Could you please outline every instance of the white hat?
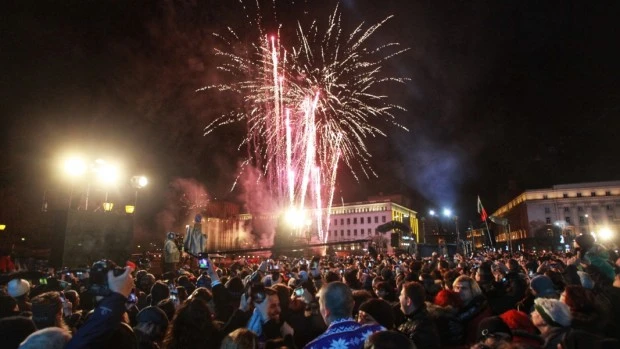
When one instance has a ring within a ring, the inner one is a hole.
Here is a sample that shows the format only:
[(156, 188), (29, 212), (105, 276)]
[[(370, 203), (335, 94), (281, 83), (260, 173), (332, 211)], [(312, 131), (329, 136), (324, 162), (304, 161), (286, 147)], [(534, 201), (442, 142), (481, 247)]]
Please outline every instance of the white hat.
[(27, 280), (21, 279), (14, 279), (8, 282), (7, 291), (10, 296), (16, 298), (28, 293), (30, 290), (30, 285)]

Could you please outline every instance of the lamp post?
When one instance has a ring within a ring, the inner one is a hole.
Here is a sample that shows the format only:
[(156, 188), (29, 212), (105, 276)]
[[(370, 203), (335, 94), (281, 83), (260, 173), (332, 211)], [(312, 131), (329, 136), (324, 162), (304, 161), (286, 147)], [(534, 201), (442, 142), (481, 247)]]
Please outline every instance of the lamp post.
[(460, 237), (460, 233), (458, 227), (458, 216), (456, 215), (452, 215), (452, 211), (450, 209), (446, 208), (443, 211), (444, 216), (448, 217), (452, 217), (454, 219), (455, 225), (456, 240), (457, 252), (460, 248), (462, 250)]
[(148, 184), (148, 179), (144, 176), (140, 175), (138, 176), (133, 176), (130, 181), (131, 186), (134, 188), (135, 192), (133, 207), (137, 206), (138, 194), (138, 190), (147, 186)]

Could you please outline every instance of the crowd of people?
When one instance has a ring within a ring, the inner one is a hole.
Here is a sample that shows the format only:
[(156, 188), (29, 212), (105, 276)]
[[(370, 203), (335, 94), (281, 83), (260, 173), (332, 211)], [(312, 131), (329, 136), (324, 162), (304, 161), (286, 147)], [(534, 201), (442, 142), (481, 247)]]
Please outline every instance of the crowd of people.
[(293, 348), (324, 349), (355, 348), (542, 348), (620, 348), (620, 261), (616, 252), (597, 245), (590, 234), (576, 237), (574, 253), (540, 252), (521, 252), (512, 254), (488, 251), (468, 255), (442, 256), (436, 253), (427, 258), (407, 254), (387, 255), (372, 253), (355, 257), (319, 256), (295, 259), (275, 256), (253, 263), (240, 258), (228, 264), (215, 265), (206, 255), (200, 255), (196, 268), (171, 266), (170, 270), (157, 276), (130, 264), (121, 268), (108, 261), (101, 261), (80, 275), (70, 272), (51, 276), (37, 286), (22, 278), (13, 278), (0, 292), (0, 336), (3, 348), (171, 348)]

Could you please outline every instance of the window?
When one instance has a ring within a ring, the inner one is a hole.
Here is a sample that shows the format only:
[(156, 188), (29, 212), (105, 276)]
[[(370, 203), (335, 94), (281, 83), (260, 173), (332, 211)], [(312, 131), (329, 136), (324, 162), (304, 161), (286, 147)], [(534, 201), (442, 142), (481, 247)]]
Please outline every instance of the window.
[(363, 236), (364, 234), (364, 229), (361, 229), (360, 231), (360, 235)]
[(606, 205), (606, 208), (609, 212), (609, 210), (613, 210), (613, 205)]
[(375, 216), (374, 219), (374, 223), (378, 223), (378, 216)]
[(605, 191), (605, 195), (607, 196), (611, 196), (611, 192), (609, 191)]
[(371, 218), (369, 215), (367, 218), (367, 223), (371, 223)]
[(341, 237), (344, 237), (344, 230), (341, 230)]
[(385, 223), (386, 221), (386, 216), (382, 216), (382, 223)]
[(354, 231), (353, 235), (356, 236), (357, 236), (357, 229), (354, 229)]
[(567, 193), (563, 193), (563, 198), (568, 198), (568, 194)]
[(579, 222), (580, 224), (584, 224), (585, 222), (585, 217), (583, 216), (579, 216)]
[(569, 218), (568, 216), (566, 217), (565, 218), (566, 223), (570, 224), (571, 222), (570, 216)]
[(357, 224), (357, 218), (353, 218), (353, 224)]
[(368, 235), (371, 235), (371, 229), (368, 229)]
[(338, 219), (334, 219), (334, 225), (338, 225)]
[(549, 214), (550, 212), (550, 208), (549, 207), (545, 207), (545, 209), (544, 209), (546, 214)]
[(568, 207), (564, 207), (564, 212), (570, 212), (570, 208)]
[(546, 217), (546, 224), (551, 224), (551, 218), (550, 217)]
[(343, 225), (344, 225), (344, 219), (340, 219), (340, 224)]
[(596, 196), (596, 192), (592, 191), (594, 192), (591, 192), (591, 196), (593, 197)]
[(347, 231), (347, 236), (351, 236), (351, 232), (348, 228)]
[(351, 223), (350, 218), (347, 218), (347, 225), (350, 225)]
[(577, 209), (580, 213), (581, 212), (583, 211), (583, 207), (579, 206), (578, 205)]
[(543, 197), (543, 199), (548, 199), (548, 195), (546, 194), (544, 194)]
[(577, 197), (582, 197), (582, 193), (580, 192), (578, 192), (577, 195)]

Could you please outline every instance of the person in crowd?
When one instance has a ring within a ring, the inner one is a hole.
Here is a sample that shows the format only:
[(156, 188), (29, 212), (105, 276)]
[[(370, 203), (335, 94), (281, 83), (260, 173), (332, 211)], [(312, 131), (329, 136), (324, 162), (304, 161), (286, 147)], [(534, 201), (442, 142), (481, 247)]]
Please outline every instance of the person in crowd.
[(164, 272), (177, 272), (177, 266), (179, 262), (180, 258), (180, 250), (179, 250), (175, 240), (177, 235), (173, 232), (168, 232), (166, 236), (166, 240), (164, 246)]
[(538, 334), (537, 328), (535, 327), (527, 313), (522, 312), (515, 309), (511, 309), (499, 315), (499, 316), (509, 327), (512, 333), (512, 342), (518, 345), (522, 345), (528, 348), (538, 348), (543, 344), (543, 340)]
[(61, 299), (60, 292), (52, 291), (50, 292), (46, 292), (37, 296), (32, 299), (32, 318), (38, 329), (41, 329), (49, 327), (59, 327), (68, 330), (68, 326), (64, 323), (63, 316), (63, 302), (67, 300)]
[(21, 343), (31, 334), (37, 330), (35, 324), (30, 318), (23, 316), (8, 316), (0, 319), (0, 337), (2, 341), (2, 348), (11, 349), (17, 349)]
[(23, 279), (13, 279), (8, 282), (7, 289), (7, 294), (16, 299), (18, 304), (19, 310), (20, 312), (31, 311), (31, 304), (29, 301), (29, 297), (31, 286), (29, 282)]
[(92, 314), (88, 318), (84, 324), (70, 340), (65, 349), (72, 349), (98, 347), (119, 327), (125, 313), (127, 299), (134, 286), (134, 281), (131, 272), (133, 271), (130, 267), (126, 267), (123, 273), (115, 277), (112, 270), (107, 271), (107, 282), (110, 294), (102, 298), (98, 303)]
[(169, 324), (168, 317), (164, 311), (158, 307), (149, 306), (143, 309), (137, 314), (136, 321), (136, 325), (133, 330), (137, 338), (139, 349), (152, 349), (159, 348), (167, 330)]
[(64, 349), (71, 338), (70, 332), (66, 329), (55, 327), (50, 327), (38, 330), (29, 335), (19, 346), (20, 349), (38, 349), (42, 348), (51, 349)]
[(532, 321), (539, 331), (544, 341), (542, 348), (547, 349), (556, 349), (562, 338), (570, 329), (572, 319), (569, 307), (565, 304), (558, 300), (550, 298), (536, 298), (534, 306), (534, 310), (531, 314)]
[(357, 321), (362, 324), (380, 325), (389, 330), (394, 330), (394, 317), (391, 305), (386, 301), (382, 299), (371, 298), (360, 305), (357, 317)]
[(163, 348), (173, 349), (194, 347), (199, 348), (218, 348), (220, 344), (222, 336), (221, 332), (216, 327), (212, 319), (212, 313), (205, 301), (199, 298), (189, 298), (178, 310), (172, 322), (169, 326), (163, 344)]
[(426, 294), (423, 285), (417, 282), (409, 282), (404, 284), (399, 298), (402, 312), (405, 313), (406, 321), (399, 326), (398, 330), (408, 336), (414, 343), (417, 347), (424, 348), (440, 348), (440, 341), (439, 332), (434, 321), (430, 316), (425, 302)]
[(476, 335), (479, 324), (483, 319), (492, 315), (492, 310), (488, 305), (486, 299), (476, 281), (468, 276), (462, 275), (455, 280), (453, 286), (454, 292), (458, 293), (463, 303), (463, 305), (457, 317), (463, 324), (465, 327), (465, 333), (464, 344), (471, 344), (475, 343), (477, 338)]
[(221, 344), (220, 349), (258, 349), (258, 339), (255, 333), (247, 329), (240, 328), (230, 333), (223, 339)]
[(579, 329), (597, 334), (602, 334), (606, 326), (608, 319), (607, 311), (599, 305), (592, 291), (579, 285), (567, 285), (561, 295), (559, 300), (569, 306), (572, 318), (571, 327), (575, 329)]
[(349, 349), (362, 348), (366, 339), (374, 332), (384, 330), (383, 326), (377, 325), (363, 325), (356, 322), (352, 317), (354, 302), (351, 289), (345, 283), (339, 282), (332, 282), (322, 287), (318, 294), (319, 299), (320, 313), (328, 327), (326, 331), (305, 346), (306, 349), (320, 349), (332, 347), (336, 347)]
[(392, 330), (387, 331), (381, 331), (373, 333), (364, 343), (364, 349), (417, 349), (416, 345), (405, 335), (399, 332)]
[(452, 346), (457, 346), (463, 341), (464, 335), (464, 326), (457, 317), (462, 305), (462, 301), (458, 293), (451, 291), (446, 288), (440, 291), (435, 298), (434, 302), (425, 302), (430, 316), (436, 324), (441, 340), (441, 345), (449, 347)]
[(482, 320), (479, 325), (477, 335), (477, 344), (471, 347), (473, 349), (494, 349), (503, 347), (512, 342), (512, 332), (506, 323), (498, 316), (492, 316)]
[(166, 299), (170, 297), (170, 289), (168, 285), (162, 281), (156, 281), (152, 286), (150, 290), (150, 306), (155, 306), (162, 300)]
[(0, 295), (0, 319), (6, 317), (12, 316), (19, 315), (19, 307), (16, 300), (12, 297), (8, 295)]
[(260, 284), (252, 288), (248, 298), (247, 294), (242, 294), (239, 308), (233, 314), (224, 328), (225, 334), (238, 328), (245, 327), (257, 334), (261, 343), (271, 339), (282, 338), (286, 339), (291, 346), (293, 346), (294, 338), (293, 340), (294, 331), (287, 323), (280, 320), (281, 309), (280, 302), (277, 291)]

